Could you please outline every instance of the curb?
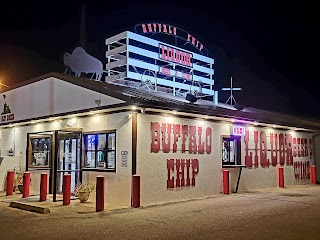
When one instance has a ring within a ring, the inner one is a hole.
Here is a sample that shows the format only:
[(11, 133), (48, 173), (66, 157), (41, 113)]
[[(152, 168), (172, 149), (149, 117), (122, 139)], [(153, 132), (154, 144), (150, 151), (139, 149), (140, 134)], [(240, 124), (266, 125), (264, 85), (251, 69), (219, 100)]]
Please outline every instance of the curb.
[(11, 207), (20, 209), (33, 212), (44, 214), (50, 213), (50, 209), (48, 208), (35, 206), (27, 204), (21, 203), (22, 202), (13, 201), (12, 203), (11, 201), (9, 206)]

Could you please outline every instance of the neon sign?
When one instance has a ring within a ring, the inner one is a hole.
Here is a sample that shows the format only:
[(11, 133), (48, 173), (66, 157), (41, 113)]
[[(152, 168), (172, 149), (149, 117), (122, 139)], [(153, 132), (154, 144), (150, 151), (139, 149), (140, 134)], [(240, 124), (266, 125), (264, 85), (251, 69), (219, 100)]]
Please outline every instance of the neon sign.
[(189, 53), (175, 49), (176, 48), (171, 48), (162, 44), (160, 44), (160, 52), (161, 50), (160, 57), (161, 59), (166, 60), (183, 65), (188, 66), (188, 67), (192, 66), (192, 60), (191, 62), (192, 56), (192, 55), (193, 54)]
[(232, 126), (232, 135), (240, 136), (244, 136), (246, 131), (245, 127), (243, 126)]
[(207, 56), (208, 55), (208, 51), (198, 39), (197, 39), (189, 33), (181, 29), (167, 24), (159, 23), (143, 23), (141, 24), (137, 24), (135, 27), (135, 31), (136, 33), (145, 34), (151, 33), (153, 34), (158, 33), (170, 35), (180, 39), (184, 40), (184, 44), (181, 45), (184, 45), (189, 44), (196, 48), (200, 53)]

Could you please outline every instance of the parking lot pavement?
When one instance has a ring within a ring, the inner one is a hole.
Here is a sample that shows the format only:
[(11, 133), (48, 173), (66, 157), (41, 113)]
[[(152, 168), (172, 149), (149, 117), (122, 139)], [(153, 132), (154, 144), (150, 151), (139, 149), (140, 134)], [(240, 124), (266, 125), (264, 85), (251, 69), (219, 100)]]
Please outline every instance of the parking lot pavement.
[(108, 208), (106, 204), (106, 211), (97, 213), (94, 208), (94, 200), (82, 205), (77, 199), (71, 201), (70, 205), (64, 207), (61, 201), (53, 203), (48, 201), (44, 203), (37, 202), (38, 196), (31, 196), (29, 200), (33, 198), (36, 204), (47, 204), (52, 211), (48, 214), (39, 214), (8, 207), (10, 200), (15, 199), (21, 200), (21, 195), (5, 196), (0, 196), (0, 239), (12, 240), (29, 239), (121, 239), (143, 240), (156, 239), (225, 239), (268, 240), (272, 239), (291, 240), (318, 240), (320, 233), (320, 185), (303, 185), (294, 187), (267, 189), (234, 193), (227, 195), (220, 194), (170, 203), (166, 202), (134, 208)]

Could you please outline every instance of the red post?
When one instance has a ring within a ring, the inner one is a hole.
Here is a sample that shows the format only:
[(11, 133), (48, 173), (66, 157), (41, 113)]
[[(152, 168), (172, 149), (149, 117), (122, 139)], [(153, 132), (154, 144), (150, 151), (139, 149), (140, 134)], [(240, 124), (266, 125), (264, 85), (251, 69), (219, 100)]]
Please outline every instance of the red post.
[(133, 208), (139, 208), (140, 206), (140, 176), (136, 175), (135, 175), (133, 176), (132, 177), (132, 203), (131, 203)]
[(23, 185), (22, 198), (26, 198), (29, 197), (30, 190), (29, 192), (30, 186), (30, 172), (24, 172), (23, 177)]
[(284, 188), (284, 171), (283, 167), (279, 167), (278, 171), (279, 175), (278, 173), (279, 181), (279, 187)]
[(104, 176), (97, 176), (96, 179), (96, 212), (104, 211), (104, 184), (105, 180)]
[(7, 172), (6, 187), (6, 193), (7, 197), (8, 195), (12, 195), (13, 194), (14, 180), (14, 171), (9, 171)]
[(46, 201), (47, 199), (47, 190), (48, 178), (48, 174), (46, 173), (41, 173), (40, 190), (40, 202), (42, 201)]
[(63, 177), (63, 184), (62, 188), (63, 194), (63, 205), (69, 205), (70, 203), (71, 187), (71, 174), (64, 174)]
[(229, 170), (223, 170), (223, 193), (225, 194), (229, 194)]
[(311, 180), (312, 184), (316, 184), (316, 167), (317, 166), (313, 165), (311, 167)]

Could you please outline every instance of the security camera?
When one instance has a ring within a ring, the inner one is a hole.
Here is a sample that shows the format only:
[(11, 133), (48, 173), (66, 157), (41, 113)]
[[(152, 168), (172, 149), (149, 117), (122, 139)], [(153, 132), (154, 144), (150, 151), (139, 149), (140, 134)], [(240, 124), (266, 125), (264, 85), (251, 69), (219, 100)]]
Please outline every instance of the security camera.
[(146, 109), (144, 108), (140, 108), (141, 113), (144, 114)]

